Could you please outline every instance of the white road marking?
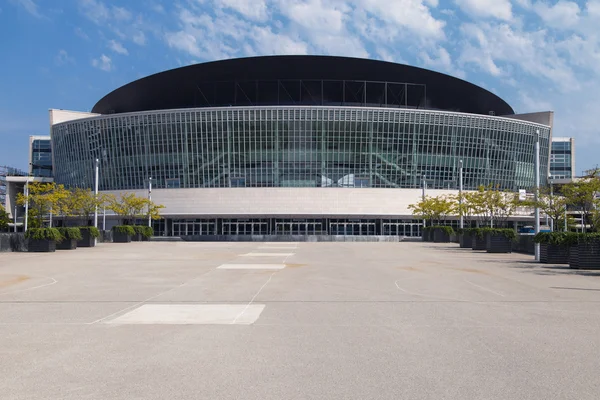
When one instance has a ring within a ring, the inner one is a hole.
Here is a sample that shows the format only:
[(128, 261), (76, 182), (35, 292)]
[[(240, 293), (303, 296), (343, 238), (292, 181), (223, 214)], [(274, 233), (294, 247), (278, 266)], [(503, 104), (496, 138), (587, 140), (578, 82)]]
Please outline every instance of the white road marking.
[(247, 256), (266, 257), (272, 256), (275, 257), (288, 257), (294, 255), (294, 253), (258, 253), (250, 252), (252, 253), (248, 253), (240, 255), (241, 256)]
[(297, 247), (289, 246), (259, 246), (258, 249), (265, 250), (280, 250), (297, 249)]
[(250, 304), (246, 305), (240, 304), (145, 304), (130, 312), (107, 322), (109, 324), (171, 324), (184, 325), (207, 324), (215, 325), (226, 324), (232, 324), (249, 325), (255, 322), (262, 312), (265, 306), (264, 304)]
[(453, 298), (439, 296), (422, 294), (412, 292), (405, 289), (399, 286), (398, 284), (399, 280), (395, 281), (395, 286), (401, 291), (405, 293), (410, 295), (441, 300), (451, 301), (462, 302), (471, 302), (471, 301)]
[(4, 292), (1, 292), (0, 295), (4, 295), (9, 294), (23, 292), (41, 288), (53, 285), (59, 282), (55, 279), (50, 277), (44, 277), (44, 278), (52, 280), (52, 282), (51, 282), (33, 287), (16, 290)]
[(133, 305), (113, 313), (107, 316), (88, 323), (89, 325), (104, 321), (114, 316), (135, 308), (158, 297), (163, 295), (173, 290), (178, 289), (184, 286), (189, 282), (199, 278), (213, 271), (214, 270), (209, 270), (197, 276), (167, 290), (159, 293), (148, 298)]
[[(239, 319), (240, 319), (251, 306), (255, 299), (267, 285), (271, 280), (272, 278), (277, 272), (273, 272), (269, 277), (267, 281), (263, 284), (256, 294), (254, 295), (250, 301), (242, 311), (236, 317), (231, 323), (232, 324), (236, 324), (238, 320)], [(264, 305), (261, 306), (264, 308)], [(261, 311), (262, 313), (262, 308)]]
[(501, 293), (495, 291), (491, 289), (481, 286), (470, 281), (466, 279), (464, 281), (474, 286), (483, 290), (497, 295), (503, 297), (505, 297), (505, 295)]
[(219, 269), (226, 269), (249, 270), (256, 269), (263, 270), (277, 270), (285, 268), (286, 264), (223, 264), (216, 268)]

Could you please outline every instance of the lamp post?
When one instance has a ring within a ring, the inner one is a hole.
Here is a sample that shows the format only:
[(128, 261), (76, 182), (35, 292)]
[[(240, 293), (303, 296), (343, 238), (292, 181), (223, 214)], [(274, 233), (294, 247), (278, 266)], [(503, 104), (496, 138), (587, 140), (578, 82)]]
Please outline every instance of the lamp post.
[(14, 231), (16, 234), (17, 230), (17, 205), (15, 205), (14, 210)]
[[(422, 184), (422, 199), (423, 203), (424, 203), (426, 195), (427, 184), (426, 181), (426, 177), (427, 176), (423, 175)], [(423, 228), (427, 227), (426, 226), (426, 221), (424, 218), (422, 222), (423, 224)]]
[(459, 160), (459, 208), (460, 222), (459, 226), (462, 230), (464, 227), (464, 223), (463, 206), (462, 208), (463, 202), (462, 192), (463, 188), (463, 159)]
[[(535, 234), (538, 234), (540, 230), (540, 212), (538, 203), (539, 199), (540, 177), (540, 146), (539, 141), (540, 137), (540, 133), (539, 128), (536, 132), (535, 153), (535, 191), (534, 196), (536, 205), (534, 214), (535, 220)], [(535, 243), (535, 261), (540, 262), (540, 247), (539, 243)]]
[(95, 201), (94, 222), (94, 227), (97, 228), (98, 226), (98, 206), (97, 202), (98, 198), (98, 191), (99, 169), (99, 159), (95, 159), (95, 170), (94, 191)]
[(152, 177), (149, 177), (148, 197), (149, 202), (148, 205), (148, 226), (151, 227), (151, 213), (150, 215), (151, 208), (151, 204), (152, 196), (151, 198), (152, 186)]
[(28, 203), (29, 188), (28, 190), (29, 175), (27, 178), (27, 180), (25, 186), (25, 207), (24, 226), (24, 232), (26, 232), (28, 228), (28, 208), (29, 210)]

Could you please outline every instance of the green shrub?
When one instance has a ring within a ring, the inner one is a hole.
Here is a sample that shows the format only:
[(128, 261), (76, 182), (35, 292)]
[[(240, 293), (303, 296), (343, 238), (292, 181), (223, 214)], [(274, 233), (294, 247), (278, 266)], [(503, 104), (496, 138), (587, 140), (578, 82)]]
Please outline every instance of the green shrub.
[(535, 235), (533, 239), (535, 243), (556, 245), (561, 246), (569, 246), (577, 243), (580, 234), (569, 232), (540, 232)]
[(489, 234), (493, 236), (503, 236), (511, 240), (516, 240), (517, 236), (517, 235), (514, 229), (506, 228), (483, 228), (482, 231), (482, 235)]
[(470, 228), (469, 231), (470, 234), (474, 236), (476, 236), (480, 239), (483, 239), (484, 237), (485, 232), (484, 229), (490, 229), (488, 228)]
[(98, 238), (100, 236), (100, 232), (98, 229), (98, 228), (91, 226), (86, 226), (84, 227), (79, 227), (80, 230), (85, 230), (89, 231), (90, 236), (94, 238)]
[(580, 233), (579, 235), (578, 233), (576, 238), (578, 243), (579, 243), (600, 242), (600, 233)]
[(146, 238), (151, 238), (149, 237), (153, 236), (154, 232), (153, 228), (148, 226), (142, 225), (137, 225), (133, 226), (134, 229), (136, 234), (139, 234)]
[(448, 235), (452, 235), (454, 232), (453, 228), (450, 226), (434, 226), (430, 228), (434, 230), (438, 229), (441, 230)]
[(75, 227), (63, 227), (61, 228), (56, 228), (59, 232), (60, 233), (63, 240), (80, 240), (83, 238), (80, 229)]
[(25, 232), (25, 237), (29, 239), (40, 240), (52, 240), (58, 242), (62, 241), (63, 237), (57, 228), (30, 228)]
[(115, 226), (111, 229), (115, 232), (132, 236), (136, 234), (136, 232), (133, 226), (129, 225), (117, 225), (119, 226)]
[(154, 231), (152, 227), (148, 226), (144, 226), (143, 228), (144, 228), (142, 232), (142, 236), (146, 238), (149, 238), (153, 236), (154, 235)]

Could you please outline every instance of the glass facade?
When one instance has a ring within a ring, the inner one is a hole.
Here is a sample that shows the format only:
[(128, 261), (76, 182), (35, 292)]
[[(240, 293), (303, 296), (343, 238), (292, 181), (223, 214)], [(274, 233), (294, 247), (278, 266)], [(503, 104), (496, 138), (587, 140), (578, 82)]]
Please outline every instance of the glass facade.
[(27, 173), (19, 169), (11, 167), (5, 166), (0, 166), (0, 205), (5, 206), (6, 204), (7, 183), (6, 178), (8, 176), (26, 176)]
[(574, 148), (572, 139), (566, 139), (568, 140), (561, 139), (553, 140), (551, 145), (550, 164), (550, 175), (555, 179), (569, 179), (574, 177), (574, 169), (573, 165), (574, 157)]
[[(464, 189), (475, 189), (480, 185), (494, 184), (507, 191), (534, 187), (534, 143), (540, 130), (541, 165), (548, 165), (550, 127), (516, 119), (441, 111), (352, 107), (274, 107), (236, 107), (187, 109), (107, 115), (62, 123), (52, 126), (52, 145), (55, 160), (54, 175), (56, 182), (70, 186), (93, 187), (94, 159), (99, 158), (101, 167), (99, 190), (128, 190), (146, 188), (151, 176), (154, 188), (294, 187), (323, 187), (420, 188), (424, 175), (428, 188), (453, 189), (458, 187), (458, 163), (463, 159)], [(199, 230), (212, 230), (209, 225)], [(348, 228), (337, 225), (336, 230)], [(315, 225), (313, 229), (324, 229)]]
[(30, 171), (32, 176), (37, 177), (52, 177), (53, 175), (52, 154), (50, 137), (46, 139), (34, 138), (31, 139), (31, 164)]

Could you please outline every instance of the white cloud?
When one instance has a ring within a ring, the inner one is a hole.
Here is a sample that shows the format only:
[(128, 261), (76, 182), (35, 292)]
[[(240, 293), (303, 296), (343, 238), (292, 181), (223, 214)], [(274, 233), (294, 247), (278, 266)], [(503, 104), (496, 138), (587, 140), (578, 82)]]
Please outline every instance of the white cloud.
[(92, 66), (107, 72), (111, 71), (113, 69), (112, 62), (111, 58), (109, 57), (104, 54), (102, 54), (99, 58), (95, 59), (92, 60)]
[(474, 24), (470, 23), (462, 25), (461, 30), (464, 40), (460, 61), (466, 64), (472, 63), (478, 65), (494, 76), (505, 76), (513, 68), (517, 68), (534, 79), (542, 78), (550, 81), (563, 91), (571, 91), (577, 89), (579, 84), (574, 72), (567, 61), (560, 56), (552, 39), (548, 37), (547, 31), (543, 30), (533, 31), (524, 31), (505, 24), (496, 24), (484, 23)]
[(121, 21), (125, 21), (130, 20), (132, 16), (130, 11), (122, 7), (118, 7), (114, 6), (112, 8), (112, 14), (113, 18), (114, 18)]
[(252, 20), (261, 21), (265, 21), (268, 16), (267, 12), (268, 8), (265, 0), (215, 0), (216, 5), (222, 8), (229, 8), (239, 13), (245, 17)]
[(433, 7), (437, 6), (437, 1), (409, 0), (397, 0), (393, 1), (385, 0), (354, 0), (357, 10), (365, 10), (366, 13), (385, 23), (385, 25), (380, 28), (392, 30), (390, 37), (398, 37), (402, 31), (407, 30), (412, 34), (418, 37), (428, 39), (441, 40), (445, 38), (444, 28), (446, 24), (443, 20), (436, 19), (431, 13), (429, 6)]
[(79, 27), (76, 27), (74, 31), (76, 35), (85, 40), (89, 40), (89, 36)]
[(89, 19), (99, 25), (103, 23), (111, 18), (111, 13), (109, 9), (103, 2), (94, 0), (79, 0), (78, 5), (81, 12)]
[(120, 43), (114, 40), (110, 40), (108, 44), (109, 48), (116, 53), (124, 55), (128, 55), (128, 52), (126, 48)]
[(547, 25), (557, 28), (563, 29), (576, 25), (579, 20), (580, 8), (575, 2), (561, 0), (553, 5), (549, 5), (544, 2), (539, 1), (533, 5), (533, 9)]
[(455, 0), (455, 3), (467, 14), (477, 17), (490, 17), (502, 20), (509, 21), (513, 19), (512, 10), (512, 6), (510, 0)]
[(12, 3), (19, 5), (25, 9), (28, 13), (37, 18), (43, 18), (43, 15), (39, 12), (38, 5), (32, 0), (11, 0)]
[(146, 37), (143, 31), (138, 31), (133, 35), (132, 40), (133, 42), (138, 45), (143, 46), (146, 44)]
[(300, 40), (287, 36), (275, 33), (273, 33), (269, 27), (257, 27), (253, 29), (251, 36), (254, 45), (253, 47), (261, 50), (258, 52), (253, 49), (252, 53), (264, 55), (276, 55), (280, 54), (299, 55), (303, 55), (308, 54), (308, 44)]
[(70, 56), (69, 55), (67, 51), (63, 49), (61, 49), (55, 57), (54, 60), (56, 65), (60, 66), (74, 63), (74, 59)]
[(424, 50), (420, 52), (420, 57), (425, 66), (438, 70), (460, 78), (465, 78), (465, 72), (457, 68), (456, 67), (451, 55), (443, 46), (438, 46), (430, 52)]

